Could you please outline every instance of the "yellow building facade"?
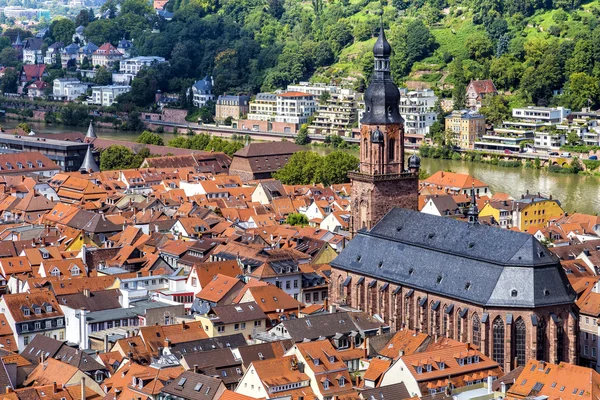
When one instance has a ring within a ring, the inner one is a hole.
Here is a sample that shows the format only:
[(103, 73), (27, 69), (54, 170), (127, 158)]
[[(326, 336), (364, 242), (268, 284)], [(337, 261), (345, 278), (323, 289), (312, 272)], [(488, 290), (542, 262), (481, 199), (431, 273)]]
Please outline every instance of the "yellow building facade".
[(558, 218), (565, 213), (558, 201), (551, 199), (535, 199), (528, 203), (521, 201), (517, 202), (519, 206), (514, 219), (515, 224), (520, 230), (525, 231), (531, 228), (542, 228), (546, 226), (549, 221)]
[(447, 132), (451, 132), (454, 138), (455, 144), (462, 149), (473, 149), (475, 141), (485, 133), (485, 117), (477, 112), (461, 110), (463, 111), (455, 111), (445, 118), (445, 128)]

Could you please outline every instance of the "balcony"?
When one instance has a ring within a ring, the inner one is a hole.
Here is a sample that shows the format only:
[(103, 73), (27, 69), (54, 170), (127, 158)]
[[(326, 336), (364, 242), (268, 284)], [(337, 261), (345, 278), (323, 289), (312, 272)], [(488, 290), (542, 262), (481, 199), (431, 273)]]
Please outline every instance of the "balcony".
[(361, 181), (374, 182), (394, 180), (414, 179), (414, 178), (419, 176), (410, 172), (405, 172), (397, 174), (375, 174), (375, 175), (364, 173), (357, 171), (352, 171), (347, 174), (349, 178)]

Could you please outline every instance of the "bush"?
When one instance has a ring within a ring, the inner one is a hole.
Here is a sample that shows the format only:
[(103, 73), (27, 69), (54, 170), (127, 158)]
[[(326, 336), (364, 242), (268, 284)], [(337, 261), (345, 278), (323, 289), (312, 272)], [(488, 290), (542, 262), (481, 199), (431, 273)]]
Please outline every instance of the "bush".
[(456, 152), (452, 154), (452, 160), (453, 160), (457, 161), (462, 160), (461, 154), (457, 152)]
[(585, 165), (587, 170), (590, 171), (596, 170), (600, 165), (600, 160), (583, 160), (583, 164)]

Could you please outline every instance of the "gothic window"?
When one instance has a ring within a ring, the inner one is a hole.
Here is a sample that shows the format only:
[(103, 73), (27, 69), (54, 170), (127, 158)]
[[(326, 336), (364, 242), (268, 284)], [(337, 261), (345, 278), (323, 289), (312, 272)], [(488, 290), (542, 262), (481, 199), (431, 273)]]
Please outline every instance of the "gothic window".
[(481, 343), (481, 323), (477, 313), (474, 313), (472, 319), (472, 342), (475, 346), (479, 347)]
[(430, 304), (430, 333), (433, 334), (439, 333), (439, 315), (437, 310), (434, 310), (434, 303), (433, 300)]
[(525, 366), (526, 344), (526, 325), (523, 319), (520, 317), (516, 320), (515, 327), (515, 355), (517, 363), (517, 366)]
[(504, 340), (505, 330), (504, 323), (501, 317), (499, 316), (493, 321), (493, 349), (492, 358), (502, 367), (504, 363)]
[(389, 144), (388, 153), (389, 161), (394, 161), (395, 157), (395, 139), (390, 139)]
[(456, 314), (457, 326), (457, 335), (456, 340), (461, 341), (462, 341), (462, 332), (463, 334), (462, 323), (461, 311), (462, 310), (458, 309)]
[(557, 317), (556, 327), (557, 349), (557, 358), (556, 363), (558, 363), (564, 360), (564, 333), (563, 320), (561, 316)]
[(447, 305), (444, 305), (443, 310), (443, 323), (441, 335), (444, 336), (446, 336), (448, 332), (448, 323), (449, 315), (446, 311)]
[(537, 342), (536, 340), (537, 346), (537, 360), (543, 360), (548, 361), (546, 354), (547, 350), (547, 326), (545, 318), (540, 318), (537, 325)]
[(412, 317), (410, 311), (411, 311), (410, 306), (411, 299), (410, 298), (406, 298), (404, 303), (405, 309), (405, 315), (406, 325), (408, 329), (412, 329)]
[(417, 297), (416, 302), (416, 320), (415, 325), (416, 323), (417, 328), (421, 327), (421, 330), (425, 331), (423, 326), (420, 326), (421, 322), (421, 305), (420, 307), (421, 298), (419, 297)]
[(339, 276), (338, 279), (338, 295), (339, 299), (337, 300), (342, 301), (343, 299), (343, 290), (344, 292), (343, 284), (343, 280), (341, 276)]

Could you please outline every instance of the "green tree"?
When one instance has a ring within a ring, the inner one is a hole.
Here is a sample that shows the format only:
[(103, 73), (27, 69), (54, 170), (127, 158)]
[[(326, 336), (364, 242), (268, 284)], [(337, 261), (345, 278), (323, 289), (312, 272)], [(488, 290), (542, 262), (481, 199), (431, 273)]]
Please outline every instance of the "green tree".
[(579, 136), (578, 136), (576, 132), (570, 131), (572, 132), (568, 132), (567, 137), (567, 144), (570, 146), (576, 146), (580, 144), (581, 144), (581, 140)]
[(19, 129), (28, 134), (29, 133), (30, 133), (32, 129), (31, 128), (28, 123), (22, 122), (17, 125), (17, 129)]
[(327, 185), (344, 183), (350, 181), (347, 175), (349, 171), (353, 171), (357, 169), (359, 164), (358, 158), (348, 153), (340, 151), (335, 151), (324, 157), (321, 175), (323, 184)]
[(100, 169), (104, 171), (107, 170), (118, 170), (131, 168), (133, 159), (135, 155), (130, 149), (124, 146), (120, 145), (111, 145), (102, 151), (100, 157)]
[(74, 22), (70, 19), (66, 18), (59, 18), (54, 20), (50, 26), (50, 36), (56, 41), (61, 42), (65, 45), (71, 44), (73, 34), (76, 27)]
[(96, 74), (94, 78), (94, 83), (98, 85), (103, 86), (110, 85), (112, 82), (112, 72), (108, 70), (108, 69), (104, 67), (100, 67), (96, 72)]
[(306, 124), (303, 124), (300, 129), (295, 139), (295, 143), (299, 145), (306, 145), (310, 143), (310, 139), (308, 135), (308, 131), (307, 126)]
[(155, 133), (149, 131), (145, 131), (140, 134), (136, 140), (137, 143), (150, 144), (154, 145), (163, 146), (164, 144), (163, 138), (159, 135)]
[(490, 58), (494, 53), (494, 49), (493, 44), (490, 39), (486, 36), (477, 36), (467, 41), (466, 46), (469, 56), (472, 59), (480, 61)]
[(1, 50), (0, 53), (0, 64), (7, 67), (17, 67), (20, 63), (20, 54), (18, 50), (11, 47), (8, 47)]
[(81, 9), (75, 20), (75, 23), (76, 27), (82, 26), (86, 26), (91, 22), (91, 18), (90, 13), (88, 9)]
[(286, 224), (294, 226), (305, 226), (309, 224), (308, 218), (306, 215), (298, 213), (292, 213), (287, 216), (286, 220)]
[(584, 107), (596, 107), (600, 102), (600, 86), (597, 79), (583, 72), (575, 73), (570, 76), (565, 88), (565, 94), (561, 98), (561, 104), (574, 110), (580, 110)]
[(307, 151), (303, 151), (294, 153), (285, 166), (274, 173), (273, 177), (285, 184), (305, 184), (318, 183), (322, 181), (321, 173), (322, 171), (322, 157), (317, 154), (318, 153)]
[(489, 96), (484, 99), (484, 104), (480, 110), (481, 114), (485, 116), (487, 121), (497, 126), (507, 119), (511, 116), (511, 110), (508, 101), (505, 97), (501, 95), (495, 96)]
[(69, 103), (66, 107), (62, 107), (60, 111), (60, 118), (61, 122), (65, 125), (74, 126), (81, 126), (89, 123), (89, 109), (85, 106), (73, 103)]
[(3, 76), (0, 79), (0, 94), (9, 93), (17, 93), (18, 87), (19, 72), (14, 68), (11, 67), (6, 69)]

